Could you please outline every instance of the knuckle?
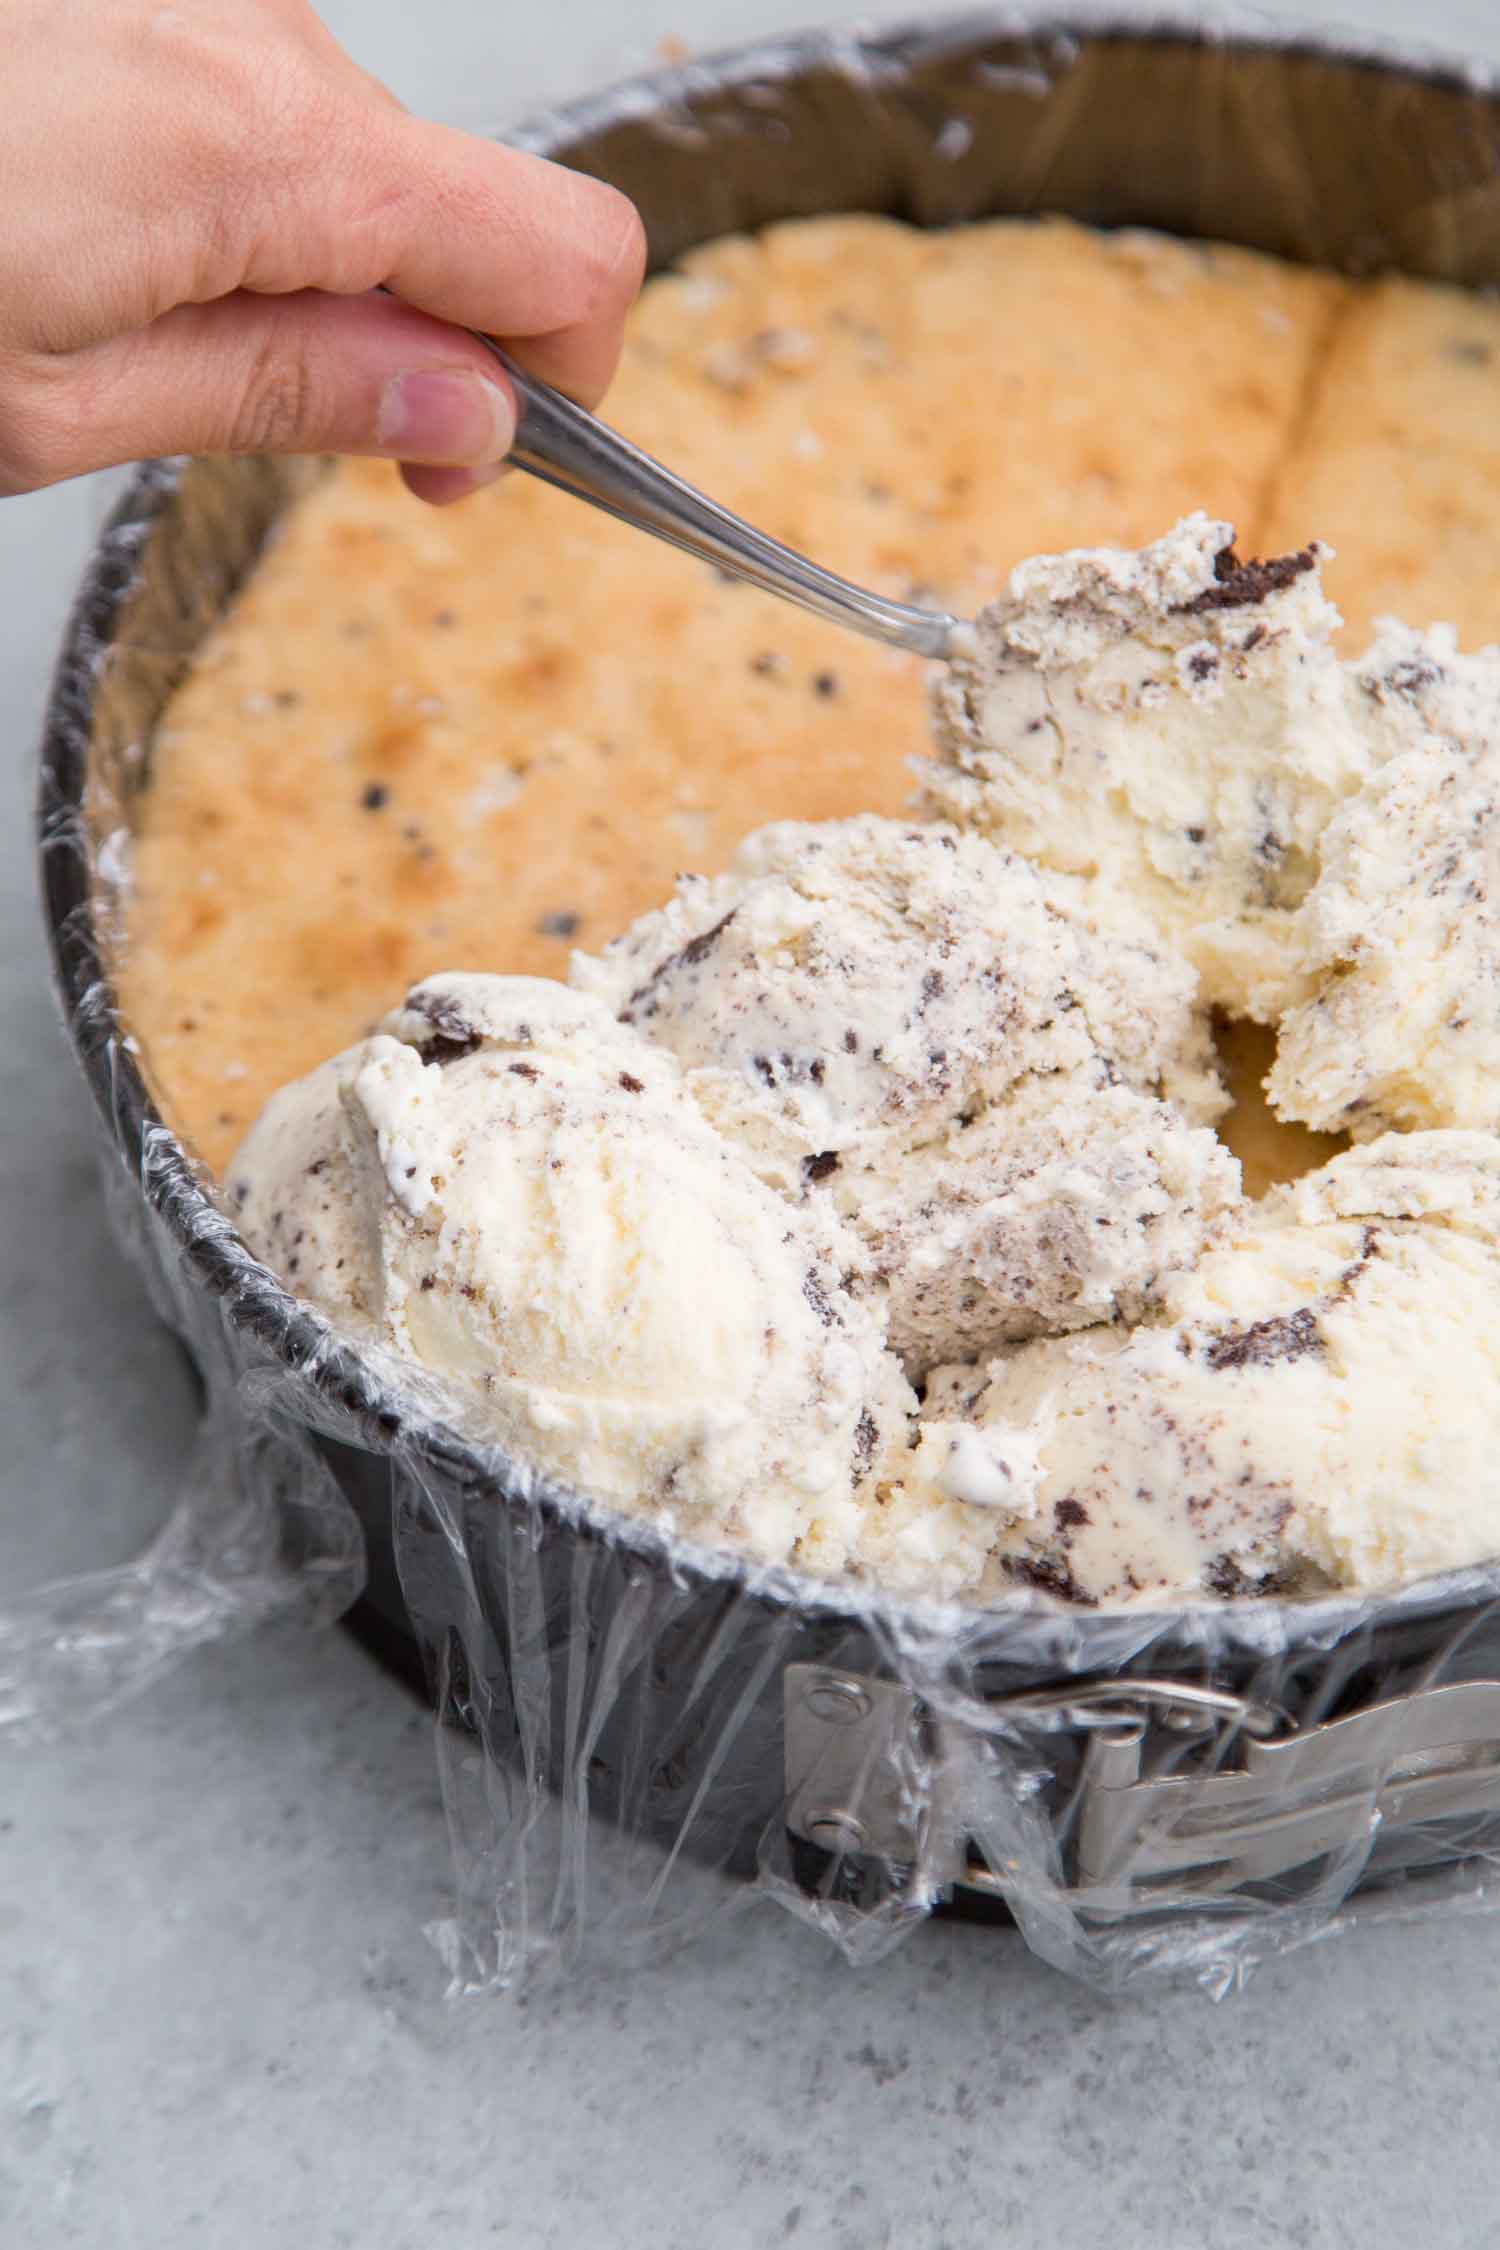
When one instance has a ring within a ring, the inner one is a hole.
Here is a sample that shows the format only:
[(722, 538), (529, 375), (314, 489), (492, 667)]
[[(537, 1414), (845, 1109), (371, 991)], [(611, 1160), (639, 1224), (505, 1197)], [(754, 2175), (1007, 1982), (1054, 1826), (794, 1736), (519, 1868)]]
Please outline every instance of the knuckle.
[(303, 285), (332, 229), (329, 184), (337, 181), (346, 140), (346, 98), (297, 41), (247, 41), (214, 57), (213, 93), (206, 101), (195, 165), (194, 218), (206, 296), (241, 285), (275, 294)]
[(321, 285), (342, 294), (360, 294), (386, 280), (402, 242), (417, 237), (432, 217), (416, 185), (389, 177), (372, 151), (365, 147), (352, 150), (337, 197), (329, 204), (324, 268), (329, 278)]
[(0, 496), (10, 497), (38, 489), (48, 481), (45, 462), (35, 448), (25, 427), (18, 427), (8, 415), (0, 423)]
[(39, 473), (28, 459), (24, 450), (14, 446), (9, 431), (0, 431), (0, 498), (18, 497), (41, 489), (50, 480), (43, 474)]
[(225, 449), (235, 454), (278, 453), (306, 449), (315, 401), (311, 372), (302, 354), (269, 343), (259, 351), (241, 384), (228, 426)]
[[(313, 285), (338, 295), (359, 294), (386, 278), (394, 243), (421, 224), (423, 216), (413, 189), (391, 180), (384, 149), (386, 120), (336, 84), (300, 81), (277, 107), (277, 126), (246, 171), (254, 183), (252, 207), (241, 216), (240, 231), (245, 241), (243, 284), (271, 295)], [(308, 150), (318, 151), (316, 165), (308, 163)]]
[(204, 302), (256, 281), (256, 258), (278, 245), (294, 184), (308, 173), (307, 150), (320, 146), (315, 136), (302, 137), (306, 105), (297, 58), (252, 37), (237, 45), (219, 35), (220, 26), (195, 22), (187, 25), (162, 64), (161, 78), (177, 92), (171, 167), (154, 190), (161, 232), (171, 243), (183, 276), (182, 294)]
[(8, 496), (37, 490), (78, 472), (86, 463), (76, 413), (70, 408), (66, 392), (51, 386), (34, 386), (0, 372), (0, 491)]

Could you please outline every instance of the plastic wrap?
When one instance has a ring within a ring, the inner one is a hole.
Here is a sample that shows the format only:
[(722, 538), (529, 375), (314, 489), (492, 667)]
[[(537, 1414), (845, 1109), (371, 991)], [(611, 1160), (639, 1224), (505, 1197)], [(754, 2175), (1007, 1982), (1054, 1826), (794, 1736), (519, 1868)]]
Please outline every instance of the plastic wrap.
[[(122, 1699), (186, 1649), (277, 1615), (332, 1619), (352, 1605), (425, 1661), (455, 1855), (456, 1908), (437, 1935), (459, 1985), (505, 1984), (583, 1954), (616, 1962), (767, 1898), (805, 1917), (854, 1958), (874, 1958), (937, 1910), (1016, 1922), (1034, 1949), (1072, 1974), (1111, 1988), (1174, 1973), (1224, 1991), (1256, 1961), (1368, 1914), (1482, 1907), (1500, 1836), (1500, 1569), (1474, 1570), (1382, 1600), (1244, 1601), (1177, 1611), (1065, 1612), (1033, 1595), (985, 1613), (902, 1605), (670, 1541), (447, 1431), (418, 1385), (358, 1355), (257, 1265), (159, 1113), (108, 982), (113, 910), (163, 703), (309, 466), (166, 462), (139, 472), (99, 546), (67, 637), (44, 747), (41, 808), (44, 885), (68, 1027), (100, 1113), (110, 1213), (203, 1380), (203, 1430), (167, 1531), (139, 1563), (0, 1609), (0, 1720), (38, 1729)], [(1225, 238), (1350, 268), (1381, 261), (1478, 285), (1500, 279), (1497, 107), (1475, 77), (1241, 37), (978, 17), (866, 41), (814, 38), (670, 73), (546, 119), (521, 138), (620, 182), (644, 208), (658, 261), (718, 232), (800, 213), (868, 206), (931, 222), (1043, 209)]]

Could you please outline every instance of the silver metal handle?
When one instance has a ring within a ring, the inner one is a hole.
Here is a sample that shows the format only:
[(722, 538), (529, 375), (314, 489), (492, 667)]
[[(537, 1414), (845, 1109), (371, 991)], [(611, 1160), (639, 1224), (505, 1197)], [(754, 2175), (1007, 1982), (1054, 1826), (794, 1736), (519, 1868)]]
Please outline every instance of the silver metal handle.
[(509, 461), (534, 476), (749, 583), (873, 639), (930, 658), (946, 658), (959, 622), (954, 616), (891, 601), (830, 573), (736, 517), (557, 391), (524, 371), (493, 338), (479, 337), (509, 376), (521, 414)]
[[(1071, 1811), (1074, 1907), (1099, 1920), (1118, 1920), (1184, 1906), (1300, 1868), (1323, 1857), (1427, 1822), (1500, 1813), (1500, 1682), (1481, 1680), (1418, 1689), (1340, 1719), (1272, 1734), (1275, 1716), (1263, 1705), (1177, 1682), (1126, 1678), (1114, 1683), (1081, 1683), (988, 1706), (991, 1725), (1086, 1732), (1081, 1777)], [(1006, 1894), (1006, 1883), (970, 1846), (995, 1778), (984, 1769), (984, 1728), (958, 1717), (931, 1718), (903, 1685), (814, 1666), (791, 1666), (785, 1676), (787, 1825), (834, 1853), (867, 1855), (904, 1870), (914, 1894), (934, 1897), (954, 1887)]]

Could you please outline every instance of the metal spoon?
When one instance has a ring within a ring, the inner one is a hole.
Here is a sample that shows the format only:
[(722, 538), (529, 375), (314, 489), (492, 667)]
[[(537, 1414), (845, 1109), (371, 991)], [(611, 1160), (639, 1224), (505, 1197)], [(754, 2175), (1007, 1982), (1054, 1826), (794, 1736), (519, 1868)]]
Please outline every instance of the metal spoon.
[(508, 461), (542, 480), (741, 579), (876, 640), (931, 658), (947, 658), (960, 621), (952, 616), (888, 600), (830, 573), (754, 528), (700, 492), (562, 394), (523, 370), (493, 338), (479, 337), (505, 370), (516, 395), (520, 420)]

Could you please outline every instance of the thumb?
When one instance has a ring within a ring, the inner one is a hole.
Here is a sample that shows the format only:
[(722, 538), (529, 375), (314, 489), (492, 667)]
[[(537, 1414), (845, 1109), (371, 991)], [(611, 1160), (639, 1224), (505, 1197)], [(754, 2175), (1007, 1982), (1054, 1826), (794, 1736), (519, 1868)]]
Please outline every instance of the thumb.
[(502, 370), (472, 337), (381, 293), (341, 298), (313, 290), (271, 297), (241, 291), (206, 305), (180, 305), (141, 330), (24, 368), (0, 427), (0, 489), (21, 490), (131, 460), (166, 453), (355, 453), (477, 474), (412, 481), (433, 497), (456, 497), (502, 460), (515, 435), (516, 407)]

